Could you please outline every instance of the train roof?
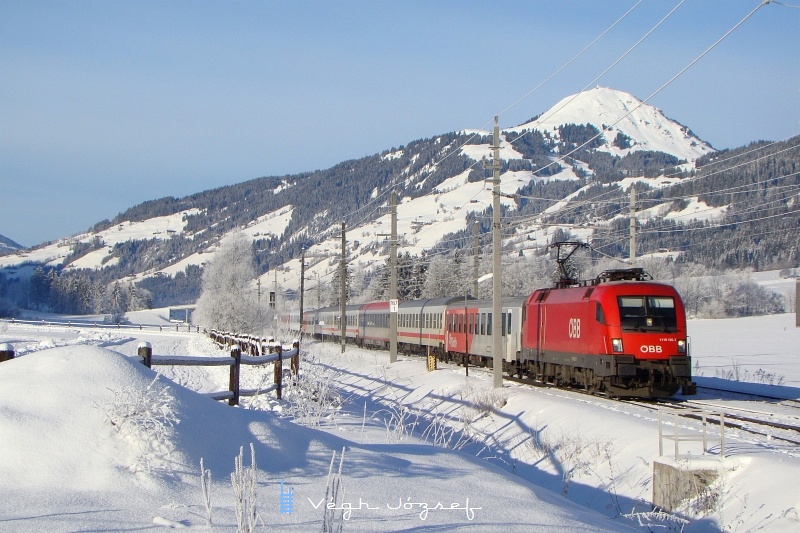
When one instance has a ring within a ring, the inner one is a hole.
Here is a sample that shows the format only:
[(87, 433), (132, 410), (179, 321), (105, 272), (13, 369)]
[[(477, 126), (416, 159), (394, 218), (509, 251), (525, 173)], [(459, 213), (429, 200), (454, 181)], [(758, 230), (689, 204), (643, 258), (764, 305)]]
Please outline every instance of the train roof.
[(439, 306), (443, 307), (453, 302), (475, 301), (475, 298), (468, 296), (454, 296), (449, 297), (444, 297), (425, 299), (410, 300), (402, 301), (400, 304), (400, 308), (423, 308)]
[[(502, 307), (520, 307), (528, 298), (527, 294), (526, 296), (510, 297), (502, 297)], [(482, 299), (478, 300), (476, 299), (467, 301), (469, 307), (479, 307), (481, 308), (493, 306), (493, 299)], [(463, 306), (459, 306), (459, 303), (464, 305), (464, 299), (451, 302), (448, 306), (450, 308), (458, 308)]]

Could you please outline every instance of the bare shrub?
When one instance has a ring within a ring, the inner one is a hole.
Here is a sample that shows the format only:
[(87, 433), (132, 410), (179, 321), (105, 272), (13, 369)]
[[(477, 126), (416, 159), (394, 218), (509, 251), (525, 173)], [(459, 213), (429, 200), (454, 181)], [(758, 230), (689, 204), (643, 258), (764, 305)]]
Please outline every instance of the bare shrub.
[(399, 403), (392, 403), (388, 409), (379, 410), (375, 415), (389, 415), (384, 417), (384, 423), (386, 431), (387, 442), (394, 443), (401, 441), (412, 435), (418, 421), (418, 415), (413, 415), (411, 409)]
[(206, 516), (206, 523), (208, 527), (212, 527), (212, 515), (211, 492), (211, 471), (204, 468), (204, 462), (202, 458), (200, 460), (200, 478), (201, 488)]
[(309, 355), (305, 358), (303, 371), (298, 378), (285, 388), (284, 397), (288, 403), (288, 414), (304, 425), (317, 427), (328, 421), (334, 420), (343, 403), (343, 399), (335, 384), (341, 373), (328, 366), (322, 364), (314, 357)]
[(345, 517), (344, 513), (346, 512), (343, 505), (345, 493), (343, 482), (343, 463), (345, 450), (343, 447), (340, 458), (338, 470), (335, 474), (333, 470), (337, 453), (333, 452), (329, 468), (326, 484), (325, 504), (324, 509), (322, 527), (322, 533), (342, 533)]
[(251, 454), (251, 463), (249, 468), (245, 468), (243, 462), (243, 447), (240, 447), (239, 455), (234, 460), (234, 470), (231, 474), (231, 479), (235, 500), (235, 512), (237, 523), (237, 533), (252, 533), (255, 529), (258, 515), (256, 506), (257, 486), (257, 471), (254, 447), (251, 442), (250, 446)]
[(149, 385), (143, 389), (130, 385), (121, 390), (111, 390), (115, 396), (110, 403), (102, 406), (94, 405), (103, 410), (107, 420), (119, 434), (130, 438), (137, 448), (136, 460), (130, 467), (132, 471), (143, 470), (149, 472), (155, 458), (166, 455), (172, 448), (170, 438), (171, 430), (179, 421), (174, 409), (174, 398), (169, 391), (169, 387), (158, 383), (160, 375), (156, 375)]
[(473, 422), (485, 416), (491, 415), (501, 409), (507, 404), (508, 392), (502, 389), (490, 388), (476, 388), (469, 384), (462, 387), (459, 391), (459, 395), (464, 402), (462, 418), (469, 420)]

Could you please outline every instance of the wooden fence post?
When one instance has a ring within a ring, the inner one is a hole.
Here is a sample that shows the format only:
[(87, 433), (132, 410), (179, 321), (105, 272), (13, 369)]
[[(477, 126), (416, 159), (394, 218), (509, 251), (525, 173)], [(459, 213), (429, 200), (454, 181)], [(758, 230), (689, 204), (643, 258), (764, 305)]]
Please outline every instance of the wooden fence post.
[(231, 348), (231, 356), (234, 360), (234, 364), (230, 367), (230, 373), (229, 390), (233, 393), (233, 397), (229, 401), (229, 405), (232, 406), (238, 405), (240, 393), (240, 376), (241, 354), (241, 348), (237, 345), (233, 345)]
[(290, 368), (296, 382), (299, 372), (299, 364), (300, 360), (299, 356), (300, 344), (296, 338), (293, 342), (293, 348), (296, 352), (291, 359)]
[(274, 382), (276, 386), (277, 399), (279, 400), (282, 399), (282, 347), (279, 343), (275, 347), (275, 351), (277, 354), (277, 359), (274, 364)]
[(15, 357), (15, 351), (13, 345), (9, 343), (0, 344), (0, 362), (11, 360)]
[(138, 346), (137, 351), (141, 363), (150, 368), (152, 367), (152, 345), (148, 342), (140, 342)]

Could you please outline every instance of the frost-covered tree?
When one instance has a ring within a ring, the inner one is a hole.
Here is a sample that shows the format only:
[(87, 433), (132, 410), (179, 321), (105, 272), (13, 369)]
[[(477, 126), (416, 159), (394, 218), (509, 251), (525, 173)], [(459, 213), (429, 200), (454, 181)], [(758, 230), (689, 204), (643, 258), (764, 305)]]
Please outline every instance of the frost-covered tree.
[(256, 274), (252, 244), (247, 236), (240, 232), (226, 237), (210, 263), (206, 265), (202, 278), (202, 294), (198, 300), (195, 315), (197, 323), (209, 328), (238, 333), (257, 333), (261, 331), (265, 314), (260, 308), (254, 284)]
[(125, 320), (125, 314), (128, 309), (128, 294), (120, 282), (117, 281), (107, 287), (105, 298), (104, 309), (107, 312), (112, 323), (118, 324)]
[[(550, 277), (551, 264), (548, 259), (540, 257), (518, 257), (508, 259), (503, 262), (502, 285), (503, 296), (525, 296), (537, 289), (553, 286)], [(480, 285), (481, 298), (491, 298), (491, 283), (487, 282)]]
[(437, 256), (431, 259), (428, 269), (422, 292), (422, 297), (429, 298), (464, 295), (470, 290), (469, 283), (469, 276), (465, 276), (462, 270), (463, 260), (457, 253), (452, 256)]

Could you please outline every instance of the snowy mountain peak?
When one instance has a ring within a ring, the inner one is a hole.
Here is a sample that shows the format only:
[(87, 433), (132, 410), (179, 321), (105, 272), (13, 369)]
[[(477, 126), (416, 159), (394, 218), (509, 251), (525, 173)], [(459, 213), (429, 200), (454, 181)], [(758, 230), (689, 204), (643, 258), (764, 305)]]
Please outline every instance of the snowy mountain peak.
[(660, 110), (623, 91), (599, 86), (564, 98), (536, 119), (506, 131), (517, 132), (524, 130), (535, 130), (552, 135), (555, 130), (557, 136), (559, 127), (568, 124), (584, 125), (590, 124), (602, 132), (602, 144), (598, 149), (622, 156), (635, 151), (658, 151), (667, 153), (688, 161), (692, 161), (714, 150), (711, 146), (697, 137), (686, 127), (664, 116)]

